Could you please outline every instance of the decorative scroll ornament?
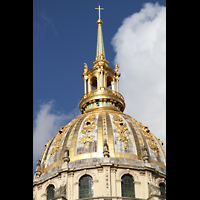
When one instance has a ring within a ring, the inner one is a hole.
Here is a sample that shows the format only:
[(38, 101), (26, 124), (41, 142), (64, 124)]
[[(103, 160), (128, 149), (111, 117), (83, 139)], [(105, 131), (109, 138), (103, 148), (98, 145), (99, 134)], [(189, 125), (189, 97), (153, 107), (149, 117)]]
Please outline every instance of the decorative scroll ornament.
[(86, 120), (83, 125), (81, 131), (82, 134), (84, 134), (81, 138), (80, 136), (79, 143), (84, 144), (84, 147), (87, 148), (88, 148), (88, 142), (93, 142), (93, 138), (96, 136), (92, 135), (89, 135), (91, 131), (92, 132), (95, 129), (96, 125), (96, 116), (94, 115), (90, 115)]
[(123, 145), (126, 150), (127, 144), (130, 140), (128, 135), (127, 133), (128, 127), (127, 129), (127, 124), (125, 123), (123, 123), (123, 121), (119, 116), (115, 115), (113, 117), (114, 122), (113, 120), (113, 122), (118, 133), (118, 135), (116, 139), (124, 143), (123, 144)]

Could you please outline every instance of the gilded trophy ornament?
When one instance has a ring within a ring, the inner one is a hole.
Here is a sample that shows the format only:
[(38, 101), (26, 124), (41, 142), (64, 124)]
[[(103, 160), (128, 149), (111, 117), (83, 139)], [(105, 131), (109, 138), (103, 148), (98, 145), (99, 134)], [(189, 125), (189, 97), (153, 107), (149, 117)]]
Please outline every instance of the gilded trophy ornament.
[(89, 135), (91, 131), (92, 132), (95, 129), (96, 125), (96, 116), (94, 115), (90, 115), (86, 120), (83, 125), (81, 131), (82, 134), (84, 134), (81, 138), (80, 136), (79, 143), (84, 144), (84, 147), (87, 148), (88, 148), (88, 142), (93, 142), (93, 138), (96, 136), (92, 135)]
[(113, 117), (113, 124), (114, 124), (116, 129), (118, 133), (117, 137), (116, 139), (124, 143), (123, 144), (123, 145), (126, 150), (127, 144), (130, 140), (130, 139), (127, 133), (128, 128), (126, 123), (123, 123), (123, 118), (122, 120), (119, 116), (115, 115)]
[(145, 136), (149, 141), (147, 141), (149, 145), (150, 148), (154, 151), (156, 156), (158, 157), (159, 148), (158, 147), (154, 140), (150, 130), (149, 131), (148, 127), (143, 125), (142, 123), (138, 122), (137, 122), (140, 127), (141, 127), (143, 132)]
[(146, 138), (149, 139), (148, 143), (150, 147), (155, 153), (158, 158), (158, 154), (156, 154), (160, 151), (159, 150), (156, 143), (155, 142), (151, 133), (147, 126), (143, 126), (142, 130), (145, 135)]
[(61, 146), (60, 141), (65, 137), (65, 133), (68, 131), (70, 126), (72, 122), (71, 122), (65, 126), (62, 126), (58, 132), (55, 139), (54, 144), (53, 142), (54, 146), (52, 147), (51, 154), (51, 156), (52, 154), (54, 159), (55, 157), (55, 153), (60, 150)]

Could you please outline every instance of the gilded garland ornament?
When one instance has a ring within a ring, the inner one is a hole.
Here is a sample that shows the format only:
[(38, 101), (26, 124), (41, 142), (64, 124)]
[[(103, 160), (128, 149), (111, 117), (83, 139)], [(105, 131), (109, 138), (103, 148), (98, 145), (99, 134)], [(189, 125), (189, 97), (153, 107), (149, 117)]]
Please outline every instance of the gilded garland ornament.
[(93, 138), (96, 136), (92, 135), (89, 135), (91, 131), (92, 132), (95, 129), (96, 125), (96, 116), (94, 115), (90, 115), (85, 121), (82, 127), (81, 132), (83, 134), (84, 134), (81, 138), (80, 136), (79, 143), (84, 144), (84, 147), (87, 148), (88, 148), (88, 142), (93, 142)]
[(123, 121), (119, 116), (115, 115), (113, 117), (114, 122), (113, 120), (113, 122), (118, 133), (117, 137), (116, 139), (124, 143), (123, 144), (123, 145), (126, 150), (127, 144), (130, 140), (130, 139), (127, 133), (128, 128), (126, 123), (123, 123)]

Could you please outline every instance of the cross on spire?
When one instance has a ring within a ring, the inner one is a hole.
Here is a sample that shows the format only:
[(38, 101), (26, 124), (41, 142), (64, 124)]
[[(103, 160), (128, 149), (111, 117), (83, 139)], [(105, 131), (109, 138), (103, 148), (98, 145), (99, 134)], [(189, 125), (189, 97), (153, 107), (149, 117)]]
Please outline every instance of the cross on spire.
[(94, 9), (99, 10), (99, 20), (100, 18), (100, 10), (104, 10), (104, 8), (100, 8), (100, 4), (99, 3), (99, 7)]

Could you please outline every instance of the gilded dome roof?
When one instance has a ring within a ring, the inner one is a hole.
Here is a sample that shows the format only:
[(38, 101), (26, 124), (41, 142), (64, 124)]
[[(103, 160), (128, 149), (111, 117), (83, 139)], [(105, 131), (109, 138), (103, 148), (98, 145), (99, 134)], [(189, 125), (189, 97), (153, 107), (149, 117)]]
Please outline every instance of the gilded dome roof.
[(87, 64), (84, 62), (84, 73), (82, 73), (84, 84), (84, 94), (81, 98), (79, 108), (82, 114), (66, 125), (61, 127), (54, 137), (45, 144), (45, 148), (40, 159), (37, 164), (36, 175), (47, 173), (51, 174), (53, 170), (58, 172), (62, 167), (65, 162), (69, 162), (68, 168), (73, 169), (73, 166), (80, 166), (83, 168), (89, 164), (97, 164), (105, 157), (109, 157), (109, 162), (111, 162), (119, 164), (128, 163), (129, 165), (143, 167), (145, 163), (150, 163), (155, 168), (164, 172), (166, 165), (166, 156), (165, 151), (160, 140), (156, 138), (154, 134), (145, 126), (130, 116), (123, 113), (125, 106), (125, 101), (123, 97), (119, 92), (119, 78), (121, 74), (118, 71), (119, 67), (117, 63), (114, 70), (109, 67), (109, 63), (106, 59), (103, 41), (102, 27), (102, 23), (98, 23), (97, 48), (96, 58), (93, 63), (93, 67), (89, 70)]
[(160, 140), (156, 138), (154, 134), (145, 126), (130, 116), (118, 111), (100, 109), (95, 111), (83, 114), (74, 119), (69, 123), (61, 128), (50, 141), (45, 144), (45, 149), (42, 154), (40, 161), (41, 161), (41, 169), (42, 173), (48, 171), (48, 170), (64, 163), (63, 159), (65, 152), (65, 148), (68, 147), (69, 152), (70, 162), (83, 159), (104, 157), (105, 146), (107, 146), (110, 158), (114, 157), (134, 159), (142, 161), (146, 159), (151, 163), (155, 164), (160, 167), (165, 169), (166, 163), (166, 156), (165, 151)]

